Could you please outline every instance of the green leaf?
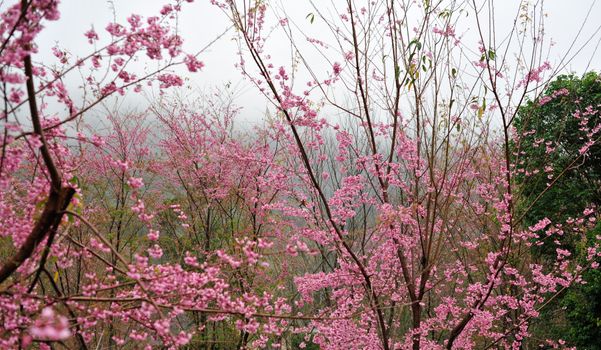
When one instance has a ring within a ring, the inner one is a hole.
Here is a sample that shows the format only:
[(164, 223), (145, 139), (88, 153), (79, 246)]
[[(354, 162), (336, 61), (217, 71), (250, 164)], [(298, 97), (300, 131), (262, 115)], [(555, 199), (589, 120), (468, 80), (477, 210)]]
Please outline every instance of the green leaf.
[(422, 46), (422, 44), (418, 41), (417, 37), (416, 39), (414, 39), (409, 43), (408, 48), (410, 49), (412, 45), (415, 45), (417, 49), (417, 50), (421, 50)]
[(69, 181), (70, 184), (75, 185), (78, 187), (80, 187), (80, 182), (78, 177), (74, 175)]
[(310, 20), (309, 21), (312, 25), (315, 19), (315, 17), (314, 13), (310, 13), (305, 17)]
[(479, 109), (478, 108), (477, 114), (479, 118), (483, 118), (482, 117), (486, 109), (486, 100), (487, 99), (483, 98), (483, 102)]
[(447, 18), (451, 15), (451, 11), (449, 10), (444, 10), (442, 11), (437, 15), (442, 18)]

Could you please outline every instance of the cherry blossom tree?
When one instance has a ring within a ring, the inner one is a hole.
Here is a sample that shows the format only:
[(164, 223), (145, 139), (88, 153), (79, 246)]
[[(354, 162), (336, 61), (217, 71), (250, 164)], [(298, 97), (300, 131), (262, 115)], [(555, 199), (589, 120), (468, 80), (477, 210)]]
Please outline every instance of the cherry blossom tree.
[[(56, 342), (82, 348), (105, 342), (107, 335), (109, 347), (135, 341), (152, 348), (154, 343), (174, 348), (186, 344), (203, 325), (195, 329), (178, 318), (183, 312), (195, 312), (212, 315), (216, 321), (231, 315), (245, 320), (238, 325), (240, 329), (256, 329), (256, 322), (249, 318), (267, 307), (267, 313), (283, 314), (281, 301), (270, 307), (271, 295), (264, 293), (256, 295), (251, 291), (241, 294), (232, 293), (223, 273), (221, 259), (199, 262), (194, 254), (187, 254), (183, 261), (162, 261), (163, 249), (156, 243), (160, 235), (155, 217), (160, 207), (147, 205), (144, 173), (151, 171), (143, 119), (131, 125), (136, 116), (123, 120), (111, 117), (113, 135), (84, 134), (79, 122), (84, 115), (114, 95), (123, 95), (128, 90), (139, 93), (144, 82), (164, 90), (183, 85), (183, 79), (170, 69), (177, 65), (185, 65), (190, 72), (197, 72), (204, 66), (195, 55), (182, 52), (182, 41), (173, 24), (188, 1), (176, 1), (164, 6), (158, 15), (146, 18), (134, 14), (128, 17), (126, 24), (108, 23), (105, 35), (89, 29), (85, 34), (92, 48), (88, 57), (74, 58), (57, 46), (53, 51), (60, 64), (49, 67), (32, 59), (37, 52), (36, 38), (46, 21), (59, 20), (58, 1), (23, 1), (2, 7), (2, 79), (4, 96), (1, 198), (3, 247), (6, 251), (0, 269), (2, 323), (0, 343), (4, 349), (28, 347), (34, 342), (44, 349)], [(63, 82), (70, 73), (84, 71), (83, 99), (74, 97)], [(262, 256), (256, 251), (261, 244), (241, 243), (248, 258), (236, 265), (256, 264)], [(136, 73), (131, 63), (141, 58), (156, 62), (158, 69)], [(132, 224), (138, 227), (128, 234), (141, 242), (127, 243), (119, 234)], [(222, 259), (231, 264), (236, 260), (223, 253)], [(61, 106), (55, 110), (48, 105), (50, 101)], [(271, 332), (278, 332), (273, 324)]]
[[(310, 29), (286, 16), (285, 10), (260, 2), (227, 2), (217, 3), (237, 26), (241, 50), (239, 67), (275, 107), (280, 118), (277, 124), (291, 141), (290, 151), (296, 159), (297, 186), (304, 194), (303, 211), (289, 210), (286, 215), (297, 217), (294, 239), (335, 254), (335, 263), (326, 271), (295, 277), (302, 303), (312, 303), (315, 292), (326, 292), (331, 303), (317, 306), (316, 312), (342, 318), (338, 321), (313, 321), (309, 325), (318, 331), (312, 341), (325, 349), (460, 348), (519, 347), (528, 342), (530, 322), (542, 308), (573, 283), (580, 283), (583, 270), (598, 267), (593, 258), (598, 254), (594, 245), (584, 266), (573, 260), (557, 238), (568, 233), (586, 240), (584, 232), (594, 225), (596, 209), (583, 207), (580, 217), (557, 223), (544, 217), (528, 228), (522, 221), (532, 203), (523, 203), (513, 177), (531, 171), (511, 145), (527, 135), (516, 134), (512, 125), (521, 104), (535, 98), (559, 67), (553, 68), (541, 53), (546, 42), (540, 6), (523, 3), (508, 39), (496, 41), (493, 3), (428, 1), (420, 2), (344, 2), (334, 15), (317, 7), (307, 17), (308, 22), (322, 21), (330, 32), (311, 38)], [(555, 249), (555, 262), (549, 266), (532, 258), (529, 247), (549, 244)], [(290, 41), (290, 58), (282, 60), (269, 41), (278, 31)], [(590, 136), (572, 162), (578, 162), (596, 141), (597, 122), (586, 125)], [(462, 38), (460, 15), (472, 16), (473, 41)], [(509, 59), (513, 49), (518, 49), (519, 62), (514, 66)], [(324, 140), (334, 134), (334, 152)], [(552, 140), (545, 140), (549, 153), (556, 151)], [(319, 65), (310, 50), (319, 51)]]
[[(557, 63), (545, 56), (544, 9), (537, 3), (522, 2), (508, 35), (497, 30), (494, 1), (338, 1), (327, 11), (315, 3), (309, 15), (286, 14), (286, 6), (262, 0), (211, 1), (212, 6), (231, 21), (238, 46), (238, 70), (269, 106), (262, 126), (242, 131), (234, 128), (241, 106), (223, 90), (186, 99), (174, 91), (183, 86), (186, 74), (203, 74), (202, 53), (185, 53), (176, 22), (192, 1), (169, 1), (155, 17), (128, 16), (124, 23), (108, 23), (103, 32), (90, 29), (82, 33), (90, 45), (89, 55), (77, 57), (58, 45), (51, 51), (58, 63), (37, 62), (38, 36), (48, 21), (60, 21), (58, 0), (23, 0), (0, 6), (0, 78), (4, 100), (0, 178), (0, 345), (4, 348), (189, 348), (456, 349), (517, 348), (542, 345), (558, 348), (566, 344), (560, 339), (531, 339), (531, 322), (566, 289), (584, 281), (583, 273), (599, 267), (599, 237), (587, 235), (596, 224), (598, 208), (585, 204), (575, 217), (553, 221), (544, 216), (533, 218), (532, 207), (568, 170), (551, 169), (543, 162), (529, 163), (521, 146), (535, 147), (551, 159), (562, 149), (554, 139), (532, 139), (535, 133), (514, 126), (518, 112), (528, 103), (548, 103), (544, 88), (569, 62), (569, 53)], [(582, 162), (599, 139), (598, 106), (586, 106), (578, 115), (585, 138), (567, 168)], [(114, 97), (140, 93), (153, 87), (161, 92), (146, 111), (102, 110)], [(537, 196), (515, 180), (545, 172), (549, 181)], [(587, 247), (586, 257), (576, 257), (562, 244), (565, 235)], [(84, 80), (78, 89), (65, 82), (77, 72)], [(541, 246), (552, 253), (542, 260), (532, 251)], [(94, 121), (93, 112), (105, 115), (105, 127)]]

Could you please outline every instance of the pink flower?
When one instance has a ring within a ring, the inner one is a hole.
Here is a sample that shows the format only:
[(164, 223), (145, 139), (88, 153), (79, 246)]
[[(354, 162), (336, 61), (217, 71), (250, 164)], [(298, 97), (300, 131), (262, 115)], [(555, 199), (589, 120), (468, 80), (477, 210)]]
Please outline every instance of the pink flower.
[(96, 40), (100, 39), (98, 35), (93, 28), (84, 33), (85, 37), (88, 38), (88, 42), (91, 44)]
[(49, 341), (58, 341), (65, 340), (71, 336), (68, 321), (66, 317), (60, 315), (56, 315), (53, 309), (49, 307), (47, 307), (42, 310), (40, 317), (35, 321), (33, 326), (29, 330), (30, 335), (35, 339)]
[(182, 86), (183, 84), (183, 80), (179, 76), (172, 74), (165, 73), (167, 74), (162, 74), (157, 77), (158, 81), (161, 82), (160, 87), (161, 88), (168, 88), (174, 86)]
[(111, 83), (106, 85), (101, 89), (100, 93), (102, 96), (106, 96), (111, 94), (116, 91), (117, 91), (117, 87), (115, 83), (116, 82), (111, 82)]
[(446, 26), (446, 27), (444, 30), (434, 26), (433, 33), (438, 34), (442, 36), (449, 37), (455, 37), (455, 33), (454, 28), (450, 26)]
[(190, 252), (186, 252), (186, 256), (184, 257), (184, 261), (187, 265), (196, 267), (198, 266), (198, 262), (196, 257), (192, 255), (191, 254)]
[(144, 179), (140, 178), (131, 177), (127, 182), (129, 186), (130, 186), (134, 189), (136, 189), (140, 188), (144, 185), (143, 180)]
[(336, 75), (336, 76), (340, 74), (342, 70), (342, 68), (340, 64), (341, 63), (336, 62), (335, 64), (334, 62), (333, 69), (334, 75)]
[(108, 32), (112, 35), (117, 37), (125, 35), (127, 33), (126, 29), (122, 25), (115, 23), (111, 23), (107, 25), (106, 30)]
[(539, 67), (531, 70), (526, 76), (518, 85), (518, 87), (520, 86), (524, 86), (531, 82), (535, 82), (540, 83), (543, 79), (542, 75), (545, 70), (550, 70), (551, 66), (549, 62), (545, 62)]
[(188, 55), (184, 58), (184, 62), (190, 72), (196, 72), (204, 67), (204, 63), (200, 61), (198, 61), (196, 57), (193, 55)]
[(179, 333), (175, 340), (176, 345), (181, 346), (185, 345), (191, 340), (192, 336), (192, 334), (188, 333), (182, 331), (182, 332)]
[(154, 258), (157, 259), (161, 258), (163, 254), (163, 252), (161, 248), (156, 243), (155, 245), (147, 250), (149, 255)]
[(113, 163), (112, 165), (117, 167), (118, 168), (122, 171), (127, 171), (129, 168), (128, 162), (126, 161), (122, 161), (118, 160), (111, 163)]
[(545, 96), (541, 98), (540, 98), (538, 103), (539, 103), (540, 106), (542, 106), (551, 101), (552, 99), (553, 98), (549, 96)]
[(151, 241), (157, 241), (159, 238), (159, 231), (151, 229), (150, 229), (147, 235), (148, 239)]
[(173, 6), (169, 4), (167, 4), (160, 10), (161, 15), (166, 15), (172, 12), (173, 10)]

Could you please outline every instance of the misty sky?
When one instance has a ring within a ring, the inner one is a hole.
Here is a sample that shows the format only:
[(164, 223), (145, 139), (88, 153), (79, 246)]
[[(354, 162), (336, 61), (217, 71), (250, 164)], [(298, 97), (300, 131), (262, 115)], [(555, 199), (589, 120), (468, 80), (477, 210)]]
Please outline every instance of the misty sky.
[[(40, 54), (33, 58), (39, 61), (52, 58), (46, 56), (57, 42), (73, 54), (81, 56), (89, 52), (90, 48), (82, 34), (92, 26), (99, 32), (103, 32), (106, 25), (113, 17), (113, 10), (120, 22), (132, 12), (145, 16), (156, 15), (164, 2), (156, 0), (117, 0), (110, 2), (103, 0), (62, 0), (60, 6), (62, 17), (60, 21), (50, 24), (40, 37)], [(546, 19), (546, 35), (556, 43), (551, 49), (549, 56), (551, 63), (558, 63), (561, 55), (566, 53), (577, 34), (590, 9), (589, 20), (582, 29), (579, 40), (572, 48), (573, 53), (580, 48), (584, 42), (592, 37), (591, 41), (565, 69), (582, 74), (586, 69), (601, 70), (601, 49), (595, 54), (601, 37), (599, 31), (599, 18), (601, 18), (601, 2), (592, 0), (546, 0), (545, 7), (548, 15)], [(234, 67), (238, 59), (236, 55), (237, 48), (234, 39), (234, 33), (231, 29), (224, 37), (213, 45), (199, 57), (206, 65), (203, 71), (189, 76), (187, 92), (208, 91), (215, 87), (221, 87), (228, 83), (235, 93), (237, 104), (245, 108), (243, 122), (251, 122), (260, 118), (266, 106), (265, 100), (260, 98), (255, 89)], [(184, 47), (187, 51), (194, 52), (205, 46), (228, 28), (229, 24), (227, 17), (207, 0), (197, 0), (192, 4), (184, 3), (185, 7), (179, 19), (179, 30), (185, 41)], [(308, 0), (272, 0), (275, 9), (281, 13), (285, 11), (294, 23), (313, 31), (315, 36), (319, 36), (320, 23), (309, 24), (306, 15), (313, 10)], [(494, 2), (497, 7), (497, 30), (502, 31), (511, 29), (519, 1), (515, 0), (499, 0)], [(276, 49), (279, 44), (284, 52), (290, 52), (285, 40), (275, 37), (271, 47)], [(323, 1), (324, 6), (331, 7), (333, 3), (341, 9), (345, 1), (337, 0), (313, 0), (317, 4)], [(145, 101), (138, 97), (131, 98), (125, 103), (142, 109)], [(468, 41), (471, 28), (463, 28), (462, 34)], [(289, 60), (281, 63), (284, 65), (289, 64)]]

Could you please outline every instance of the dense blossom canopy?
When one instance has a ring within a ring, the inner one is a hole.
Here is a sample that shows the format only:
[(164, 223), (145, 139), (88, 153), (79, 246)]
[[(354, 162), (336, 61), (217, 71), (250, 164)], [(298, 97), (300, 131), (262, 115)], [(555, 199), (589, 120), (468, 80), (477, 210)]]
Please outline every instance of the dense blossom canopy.
[[(210, 52), (186, 52), (177, 24), (182, 11), (193, 11), (193, 1), (171, 0), (153, 16), (128, 15), (123, 23), (110, 22), (101, 30), (81, 29), (90, 53), (76, 58), (58, 43), (49, 54), (38, 51), (38, 36), (49, 21), (61, 21), (58, 0), (20, 0), (0, 4), (0, 80), (3, 96), (0, 171), (0, 348), (206, 348), (435, 349), (518, 349), (528, 346), (565, 347), (563, 339), (536, 339), (530, 335), (542, 310), (572, 286), (586, 283), (582, 275), (599, 267), (601, 237), (592, 234), (599, 215), (594, 203), (582, 203), (571, 217), (553, 216), (555, 208), (538, 209), (537, 202), (566, 172), (546, 160), (567, 156), (566, 170), (589, 158), (600, 136), (599, 105), (581, 106), (568, 117), (581, 127), (577, 150), (566, 155), (558, 138), (533, 138), (534, 130), (515, 129), (515, 117), (524, 104), (543, 106), (572, 95), (567, 88), (543, 94), (558, 69), (542, 55), (545, 39), (540, 5), (522, 4), (510, 40), (496, 39), (491, 0), (487, 9), (475, 1), (343, 1), (328, 14), (317, 9), (299, 21), (268, 1), (210, 1), (214, 10), (231, 21), (240, 75), (263, 97), (268, 108), (263, 125), (242, 131), (234, 127), (241, 110), (227, 88), (185, 99), (180, 94), (188, 76), (201, 75), (208, 69), (201, 58)], [(153, 89), (160, 91), (147, 110), (130, 112), (100, 108), (106, 103)], [(534, 195), (523, 180), (544, 173), (547, 179)], [(586, 257), (565, 245), (565, 237), (586, 248)], [(525, 145), (538, 151), (540, 161), (528, 162)], [(521, 48), (520, 61), (514, 65), (511, 59), (515, 41)], [(278, 35), (289, 45), (291, 57), (283, 57)], [(461, 21), (470, 21), (476, 40), (465, 33)], [(76, 88), (65, 81), (79, 75), (83, 81)], [(322, 26), (318, 38), (311, 34), (313, 24)], [(542, 257), (534, 252), (542, 246), (550, 253)], [(37, 60), (52, 55), (54, 66)]]

